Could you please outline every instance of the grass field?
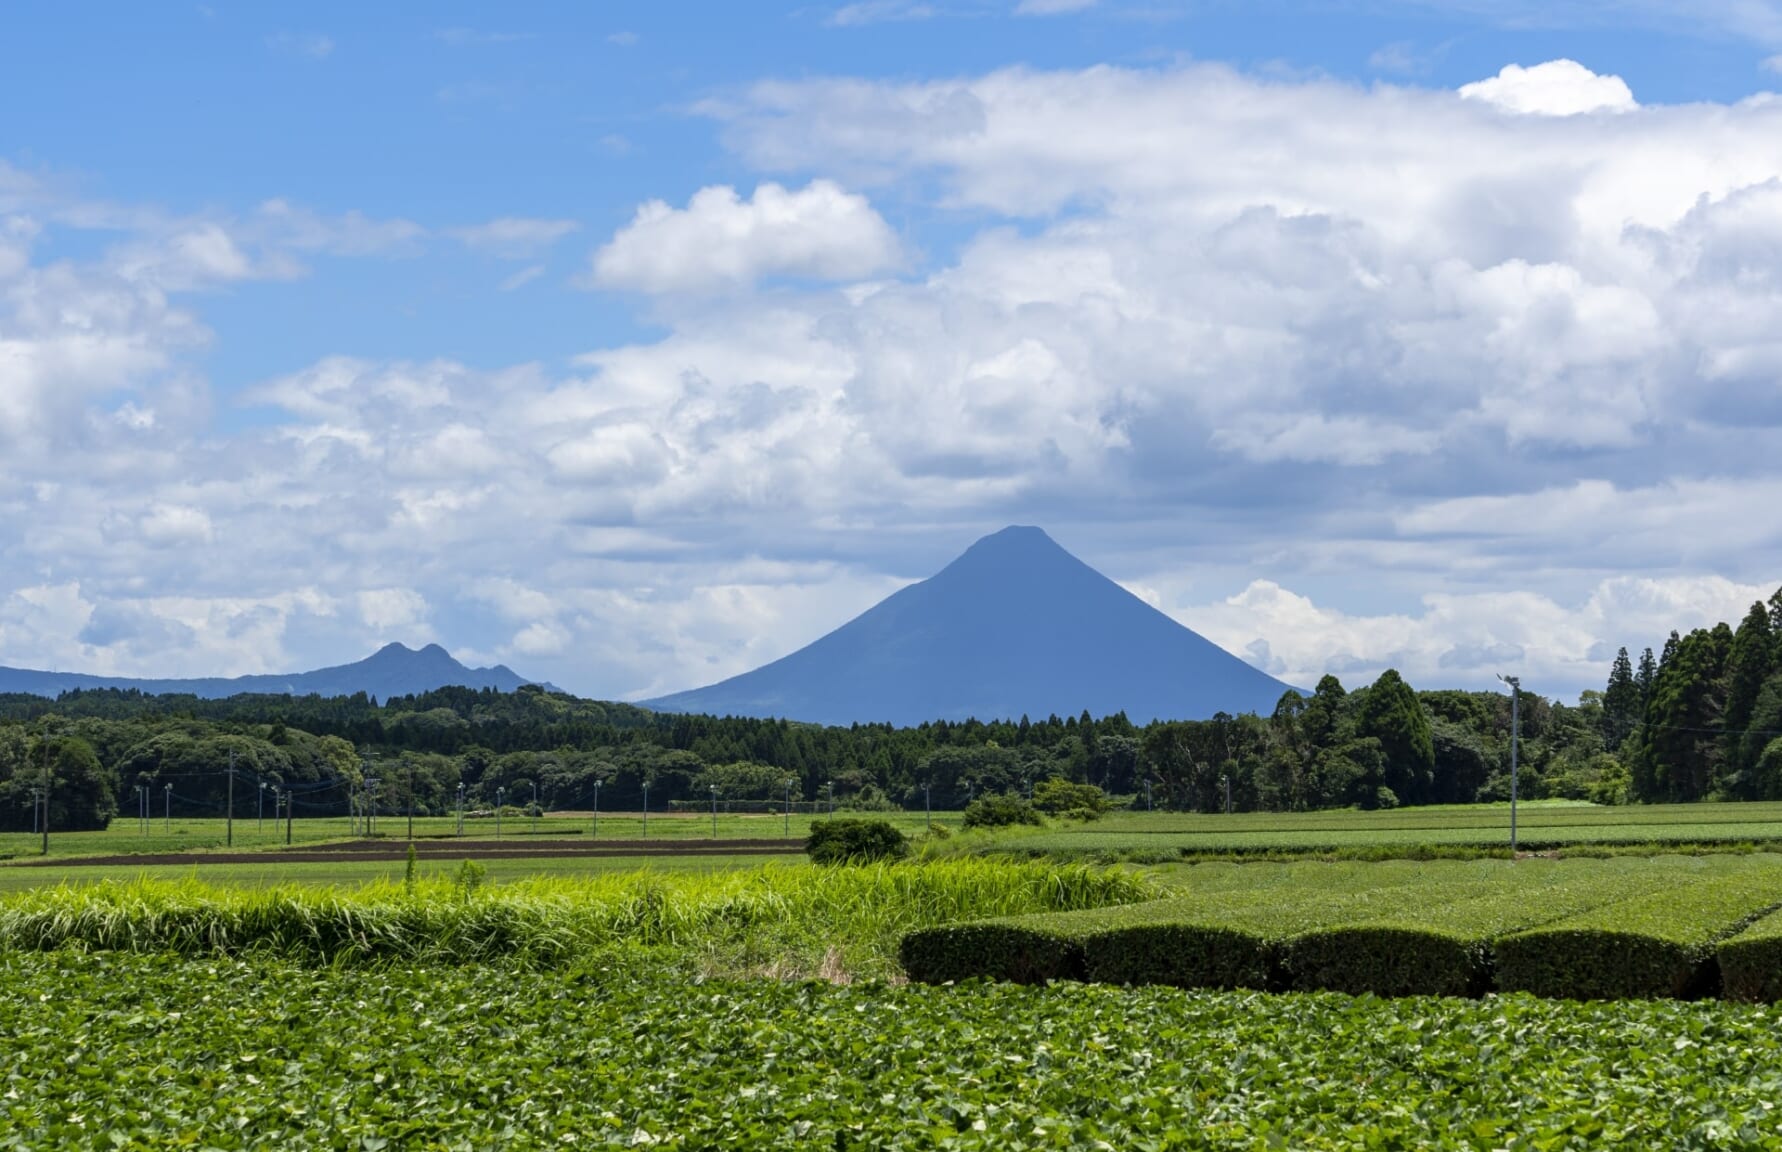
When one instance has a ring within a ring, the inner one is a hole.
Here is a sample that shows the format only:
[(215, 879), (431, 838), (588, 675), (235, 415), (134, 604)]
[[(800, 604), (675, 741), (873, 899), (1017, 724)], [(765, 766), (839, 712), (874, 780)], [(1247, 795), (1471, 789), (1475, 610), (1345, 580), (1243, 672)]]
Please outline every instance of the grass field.
[[(520, 842), (567, 839), (580, 843), (643, 839), (686, 843), (714, 837), (710, 815), (600, 813), (597, 834), (591, 813), (553, 812), (537, 818), (508, 818), (501, 821), (500, 838)], [(127, 816), (116, 819), (105, 831), (50, 833), (50, 856), (69, 857), (221, 850), (229, 839), (223, 818), (150, 820), (146, 830), (138, 820)], [(815, 816), (719, 814), (716, 839), (804, 839)], [(236, 849), (273, 849), (286, 844), (286, 827), (270, 818), (259, 822), (250, 815), (234, 820), (233, 845)], [(357, 838), (345, 817), (292, 820), (289, 833), (294, 846)], [(41, 841), (38, 835), (0, 832), (0, 861), (40, 857)], [(456, 836), (457, 822), (454, 817), (415, 817), (414, 830), (416, 838), (449, 839)], [(376, 819), (374, 833), (386, 839), (407, 839), (408, 819), (385, 814)], [(876, 814), (915, 835), (925, 830), (928, 821), (921, 812)], [(498, 832), (493, 818), (465, 819), (465, 838), (493, 840)], [(936, 812), (933, 823), (957, 829), (962, 814)]]
[[(1417, 846), (1508, 847), (1508, 805), (1464, 805), (1365, 812), (1349, 810), (1302, 813), (1238, 813), (1234, 814), (1116, 813), (1093, 822), (997, 836), (1001, 847), (1025, 852), (1079, 855), (1306, 852), (1363, 848), (1409, 848)], [(1519, 848), (1531, 851), (1585, 845), (1674, 845), (1782, 842), (1782, 803), (1697, 804), (1614, 807), (1539, 804), (1523, 805), (1518, 812)]]

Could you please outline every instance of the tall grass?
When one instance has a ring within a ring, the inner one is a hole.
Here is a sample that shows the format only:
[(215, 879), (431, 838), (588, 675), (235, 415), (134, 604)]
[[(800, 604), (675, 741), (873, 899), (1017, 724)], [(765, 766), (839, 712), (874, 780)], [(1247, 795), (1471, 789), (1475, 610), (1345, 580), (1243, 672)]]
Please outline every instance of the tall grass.
[(894, 975), (896, 942), (906, 930), (955, 920), (1098, 907), (1156, 896), (1155, 883), (1135, 873), (1076, 865), (965, 859), (829, 869), (766, 866), (724, 873), (682, 874), (641, 871), (572, 878), (540, 878), (481, 888), (436, 879), (344, 889), (300, 887), (229, 888), (188, 881), (141, 880), (39, 889), (0, 899), (0, 948), (149, 951), (193, 955), (272, 954), (314, 963), (511, 961), (543, 967), (579, 963), (685, 968), (705, 974), (851, 977)]

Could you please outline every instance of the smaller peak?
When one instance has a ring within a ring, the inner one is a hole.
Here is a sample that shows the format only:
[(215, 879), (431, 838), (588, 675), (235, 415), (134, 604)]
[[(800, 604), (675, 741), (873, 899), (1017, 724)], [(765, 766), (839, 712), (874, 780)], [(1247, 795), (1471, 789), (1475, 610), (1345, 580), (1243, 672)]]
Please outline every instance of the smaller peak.
[(391, 642), (378, 649), (374, 654), (374, 658), (410, 655), (414, 653), (400, 642)]
[(450, 659), (450, 653), (440, 645), (436, 643), (430, 643), (419, 650), (417, 654), (432, 657), (442, 657)]

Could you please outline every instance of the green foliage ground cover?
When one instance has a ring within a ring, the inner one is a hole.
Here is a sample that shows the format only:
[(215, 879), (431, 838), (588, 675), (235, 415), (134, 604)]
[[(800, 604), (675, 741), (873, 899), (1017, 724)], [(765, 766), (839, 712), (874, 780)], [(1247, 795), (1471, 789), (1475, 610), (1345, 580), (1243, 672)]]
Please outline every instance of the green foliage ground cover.
[(1134, 873), (1076, 866), (975, 860), (837, 868), (764, 866), (713, 873), (628, 872), (564, 879), (541, 878), (470, 890), (443, 877), (349, 889), (290, 886), (261, 888), (141, 881), (34, 890), (0, 899), (0, 949), (156, 950), (188, 955), (268, 954), (321, 963), (416, 961), (454, 963), (496, 960), (551, 967), (601, 957), (609, 964), (671, 969), (692, 974), (893, 975), (896, 940), (914, 928), (961, 919), (1092, 907), (1156, 896), (1156, 884)]
[(1782, 904), (1782, 861), (1753, 858), (1767, 866), (1720, 874), (1613, 903), (1501, 939), (1495, 946), (1497, 987), (1504, 990), (1578, 999), (1710, 995), (1720, 992), (1715, 945)]
[(1782, 1147), (1782, 1020), (1772, 1008), (1719, 1004), (1581, 1004), (1514, 997), (1484, 1002), (977, 984), (958, 988), (640, 980), (590, 970), (543, 973), (483, 966), (318, 970), (272, 960), (208, 961), (154, 956), (9, 953), (0, 966), (0, 1147), (155, 1149), (532, 1149), (582, 1147), (870, 1149), (1500, 1149), (1516, 1152), (1606, 1148), (1771, 1149)]

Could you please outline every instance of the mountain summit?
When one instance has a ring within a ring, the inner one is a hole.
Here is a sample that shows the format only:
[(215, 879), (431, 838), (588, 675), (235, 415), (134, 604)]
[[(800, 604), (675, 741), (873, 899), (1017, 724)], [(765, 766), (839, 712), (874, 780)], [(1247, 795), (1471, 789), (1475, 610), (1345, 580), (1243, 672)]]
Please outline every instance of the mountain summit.
[(1128, 592), (1063, 549), (1039, 528), (1015, 526), (980, 539), (937, 575), (899, 591), (840, 628), (780, 660), (717, 684), (645, 702), (645, 706), (670, 711), (781, 717), (828, 724), (883, 722), (910, 725), (932, 720), (989, 719), (1124, 712), (1133, 720), (1207, 718), (1215, 713), (1270, 712), (1289, 687), (1228, 653)]
[(468, 668), (435, 643), (415, 651), (399, 643), (388, 644), (363, 661), (301, 673), (194, 679), (138, 679), (38, 671), (0, 667), (0, 693), (22, 693), (54, 697), (72, 689), (131, 688), (150, 694), (187, 694), (205, 698), (221, 698), (242, 693), (337, 696), (364, 692), (380, 700), (453, 686), (511, 691), (529, 682), (503, 665), (486, 668)]

